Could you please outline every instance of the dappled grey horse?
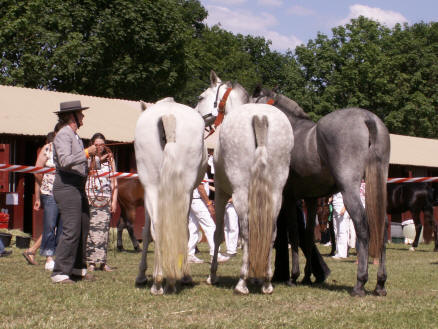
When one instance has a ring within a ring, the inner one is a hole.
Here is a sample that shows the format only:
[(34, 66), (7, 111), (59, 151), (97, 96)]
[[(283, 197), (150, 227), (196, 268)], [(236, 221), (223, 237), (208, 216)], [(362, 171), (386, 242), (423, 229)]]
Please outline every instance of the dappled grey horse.
[(223, 223), (226, 203), (231, 196), (239, 219), (240, 235), (243, 241), (243, 256), (239, 282), (235, 288), (235, 292), (241, 294), (249, 294), (246, 282), (248, 278), (256, 278), (263, 282), (262, 293), (271, 294), (273, 290), (272, 284), (271, 255), (276, 232), (276, 219), (282, 203), (282, 191), (288, 176), (291, 150), (293, 146), (293, 132), (287, 118), (282, 112), (266, 104), (246, 104), (249, 99), (247, 92), (239, 84), (223, 83), (212, 70), (210, 77), (212, 86), (202, 93), (196, 109), (207, 119), (213, 111), (212, 117), (217, 117), (216, 125), (223, 119), (214, 155), (216, 227), (214, 236), (215, 246), (210, 275), (207, 282), (212, 284), (216, 282), (218, 247), (223, 240), (224, 230)]
[[(357, 281), (351, 295), (365, 296), (364, 286), (368, 279), (368, 255), (380, 258), (376, 287), (374, 293), (381, 296), (386, 295), (385, 284), (387, 276), (386, 271), (385, 246), (386, 224), (386, 185), (388, 173), (390, 146), (389, 133), (382, 121), (374, 114), (364, 109), (352, 108), (335, 111), (325, 116), (315, 124), (295, 102), (282, 95), (266, 89), (257, 88), (253, 96), (253, 102), (272, 104), (286, 114), (292, 126), (295, 139), (295, 143), (291, 159), (291, 172), (284, 191), (284, 200), (305, 199), (308, 212), (306, 231), (306, 242), (308, 253), (314, 245), (314, 232), (317, 198), (341, 192), (347, 210), (353, 221), (357, 236), (358, 260)], [(294, 241), (292, 251), (293, 264), (292, 269), (292, 280), (296, 279), (299, 275), (296, 220), (296, 212), (287, 209), (289, 202), (284, 202), (282, 211), (291, 219), (290, 233)], [(283, 252), (277, 250), (277, 256), (288, 254), (286, 232), (279, 230), (277, 237), (282, 243)], [(360, 200), (360, 183), (364, 177), (366, 184), (366, 205), (365, 210)], [(288, 269), (278, 267), (281, 261), (276, 260), (276, 272), (274, 276), (287, 276)], [(311, 258), (307, 258), (304, 281), (310, 281), (311, 267)]]
[(149, 229), (155, 242), (154, 251), (155, 258), (154, 263), (153, 284), (151, 288), (151, 293), (156, 295), (165, 293), (162, 284), (166, 278), (166, 292), (174, 292), (176, 280), (182, 279), (186, 284), (191, 282), (187, 260), (188, 228), (188, 215), (193, 189), (199, 185), (206, 171), (207, 159), (207, 154), (203, 139), (204, 127), (204, 122), (199, 114), (190, 107), (168, 100), (156, 103), (143, 112), (138, 119), (135, 131), (135, 153), (139, 178), (144, 188), (144, 197), (146, 214), (143, 235), (143, 252), (136, 281), (136, 285), (144, 285), (146, 281), (145, 273), (147, 265), (146, 256), (149, 241)]

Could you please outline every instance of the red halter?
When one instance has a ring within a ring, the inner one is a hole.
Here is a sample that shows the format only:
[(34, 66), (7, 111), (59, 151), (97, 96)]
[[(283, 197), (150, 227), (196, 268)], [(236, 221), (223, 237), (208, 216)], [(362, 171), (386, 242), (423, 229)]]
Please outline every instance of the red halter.
[(214, 126), (217, 127), (221, 124), (224, 118), (226, 101), (227, 101), (229, 95), (232, 90), (232, 87), (229, 87), (226, 91), (221, 100), (219, 104), (218, 111), (218, 115), (214, 123)]
[(274, 105), (275, 101), (275, 100), (271, 98), (271, 100), (270, 98), (267, 102), (267, 104), (272, 105)]

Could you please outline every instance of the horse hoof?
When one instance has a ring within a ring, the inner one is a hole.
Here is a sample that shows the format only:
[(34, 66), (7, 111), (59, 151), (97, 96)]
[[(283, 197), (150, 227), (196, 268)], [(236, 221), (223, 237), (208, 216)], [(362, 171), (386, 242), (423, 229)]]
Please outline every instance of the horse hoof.
[(183, 277), (181, 281), (182, 284), (188, 286), (192, 286), (194, 285), (192, 277), (189, 275), (187, 275)]
[(355, 288), (351, 291), (350, 295), (353, 297), (363, 297), (365, 296), (365, 292), (364, 289), (355, 289)]
[(290, 279), (286, 281), (286, 285), (290, 287), (294, 287), (297, 286), (297, 282), (295, 281), (293, 281)]
[(206, 281), (208, 285), (213, 285), (217, 284), (218, 280), (216, 276), (212, 276), (210, 274)]
[(235, 286), (237, 287), (234, 290), (234, 294), (241, 295), (248, 295), (249, 293), (249, 291), (247, 287), (239, 287)]
[(151, 290), (151, 294), (154, 295), (163, 295), (164, 293), (164, 291), (162, 287), (161, 286), (158, 290), (157, 288), (154, 283), (154, 285), (152, 285)]
[(172, 285), (173, 286), (166, 286), (164, 292), (166, 294), (175, 294), (177, 291), (176, 286)]
[(410, 251), (415, 251), (415, 248), (414, 247), (410, 247), (409, 250)]
[(373, 292), (373, 293), (375, 296), (379, 296), (383, 297), (387, 295), (387, 293), (386, 289), (376, 288)]
[(142, 252), (141, 251), (141, 248), (138, 246), (134, 248), (134, 251), (138, 253)]
[(146, 286), (147, 282), (147, 278), (145, 277), (143, 278), (136, 278), (135, 282), (135, 286), (138, 287), (142, 287)]
[(312, 285), (312, 282), (310, 278), (304, 278), (301, 282), (301, 284), (306, 285)]
[(120, 252), (124, 251), (124, 250), (123, 246), (117, 246), (117, 250)]
[(246, 285), (245, 280), (241, 279), (240, 279), (238, 283), (235, 287), (234, 292), (235, 294), (244, 295), (248, 295), (249, 293), (249, 291)]
[(274, 289), (273, 288), (272, 284), (270, 284), (266, 286), (264, 284), (262, 287), (262, 293), (265, 294), (272, 294)]

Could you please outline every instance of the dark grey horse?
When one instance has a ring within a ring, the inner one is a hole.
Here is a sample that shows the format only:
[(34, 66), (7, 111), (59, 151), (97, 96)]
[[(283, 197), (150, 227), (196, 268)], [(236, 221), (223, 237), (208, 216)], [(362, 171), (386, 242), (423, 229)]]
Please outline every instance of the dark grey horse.
[[(305, 199), (308, 212), (306, 231), (306, 242), (308, 254), (314, 247), (314, 232), (317, 198), (330, 195), (337, 192), (342, 193), (346, 208), (353, 220), (357, 235), (358, 259), (357, 282), (350, 295), (365, 296), (364, 286), (368, 279), (368, 255), (380, 258), (375, 295), (386, 296), (385, 284), (387, 276), (385, 263), (386, 207), (386, 184), (388, 173), (390, 146), (390, 140), (388, 130), (380, 119), (369, 111), (357, 108), (352, 108), (335, 111), (325, 116), (315, 124), (295, 102), (280, 94), (264, 89), (258, 88), (253, 95), (253, 101), (273, 104), (287, 115), (293, 128), (295, 143), (292, 153), (290, 175), (284, 191), (284, 199), (282, 213), (289, 215), (290, 224), (286, 224), (292, 237), (292, 281), (299, 277), (297, 227), (296, 212), (286, 208), (295, 204), (294, 200)], [(362, 205), (360, 199), (360, 183), (364, 177), (366, 184), (366, 211)], [(312, 269), (311, 256), (306, 261), (304, 282), (309, 282)], [(287, 232), (278, 224), (277, 240), (287, 241)], [(288, 275), (283, 268), (275, 267), (274, 277), (283, 277)], [(276, 252), (281, 256), (285, 252)], [(276, 260), (276, 264), (282, 263)]]

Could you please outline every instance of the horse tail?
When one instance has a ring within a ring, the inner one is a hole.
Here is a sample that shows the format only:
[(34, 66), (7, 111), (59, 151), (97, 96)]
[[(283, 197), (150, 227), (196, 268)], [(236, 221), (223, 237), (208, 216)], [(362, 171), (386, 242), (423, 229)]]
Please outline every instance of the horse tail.
[(249, 247), (249, 275), (257, 278), (262, 278), (266, 276), (270, 249), (272, 241), (272, 235), (274, 223), (272, 193), (271, 183), (268, 177), (268, 170), (267, 166), (268, 156), (266, 144), (268, 129), (268, 120), (265, 115), (261, 117), (254, 115), (252, 123), (256, 139), (255, 161), (251, 169), (251, 178), (249, 188), (249, 211), (248, 209), (249, 233), (248, 241)]
[(183, 168), (178, 165), (176, 137), (176, 120), (174, 115), (171, 114), (162, 116), (161, 121), (163, 127), (166, 143), (164, 147), (163, 156), (160, 171), (161, 178), (158, 189), (157, 230), (159, 259), (154, 261), (161, 262), (164, 277), (171, 280), (176, 280), (181, 279), (187, 265), (187, 243), (188, 239), (187, 218), (189, 197), (183, 187)]
[(365, 172), (366, 177), (365, 181), (366, 185), (365, 189), (365, 194), (366, 214), (368, 222), (370, 238), (369, 247), (369, 254), (371, 257), (378, 258), (381, 254), (383, 246), (387, 200), (386, 182), (387, 178), (385, 174), (385, 160), (378, 151), (377, 144), (378, 132), (376, 122), (373, 120), (366, 120), (365, 123), (367, 125), (369, 132), (369, 156), (366, 167)]

